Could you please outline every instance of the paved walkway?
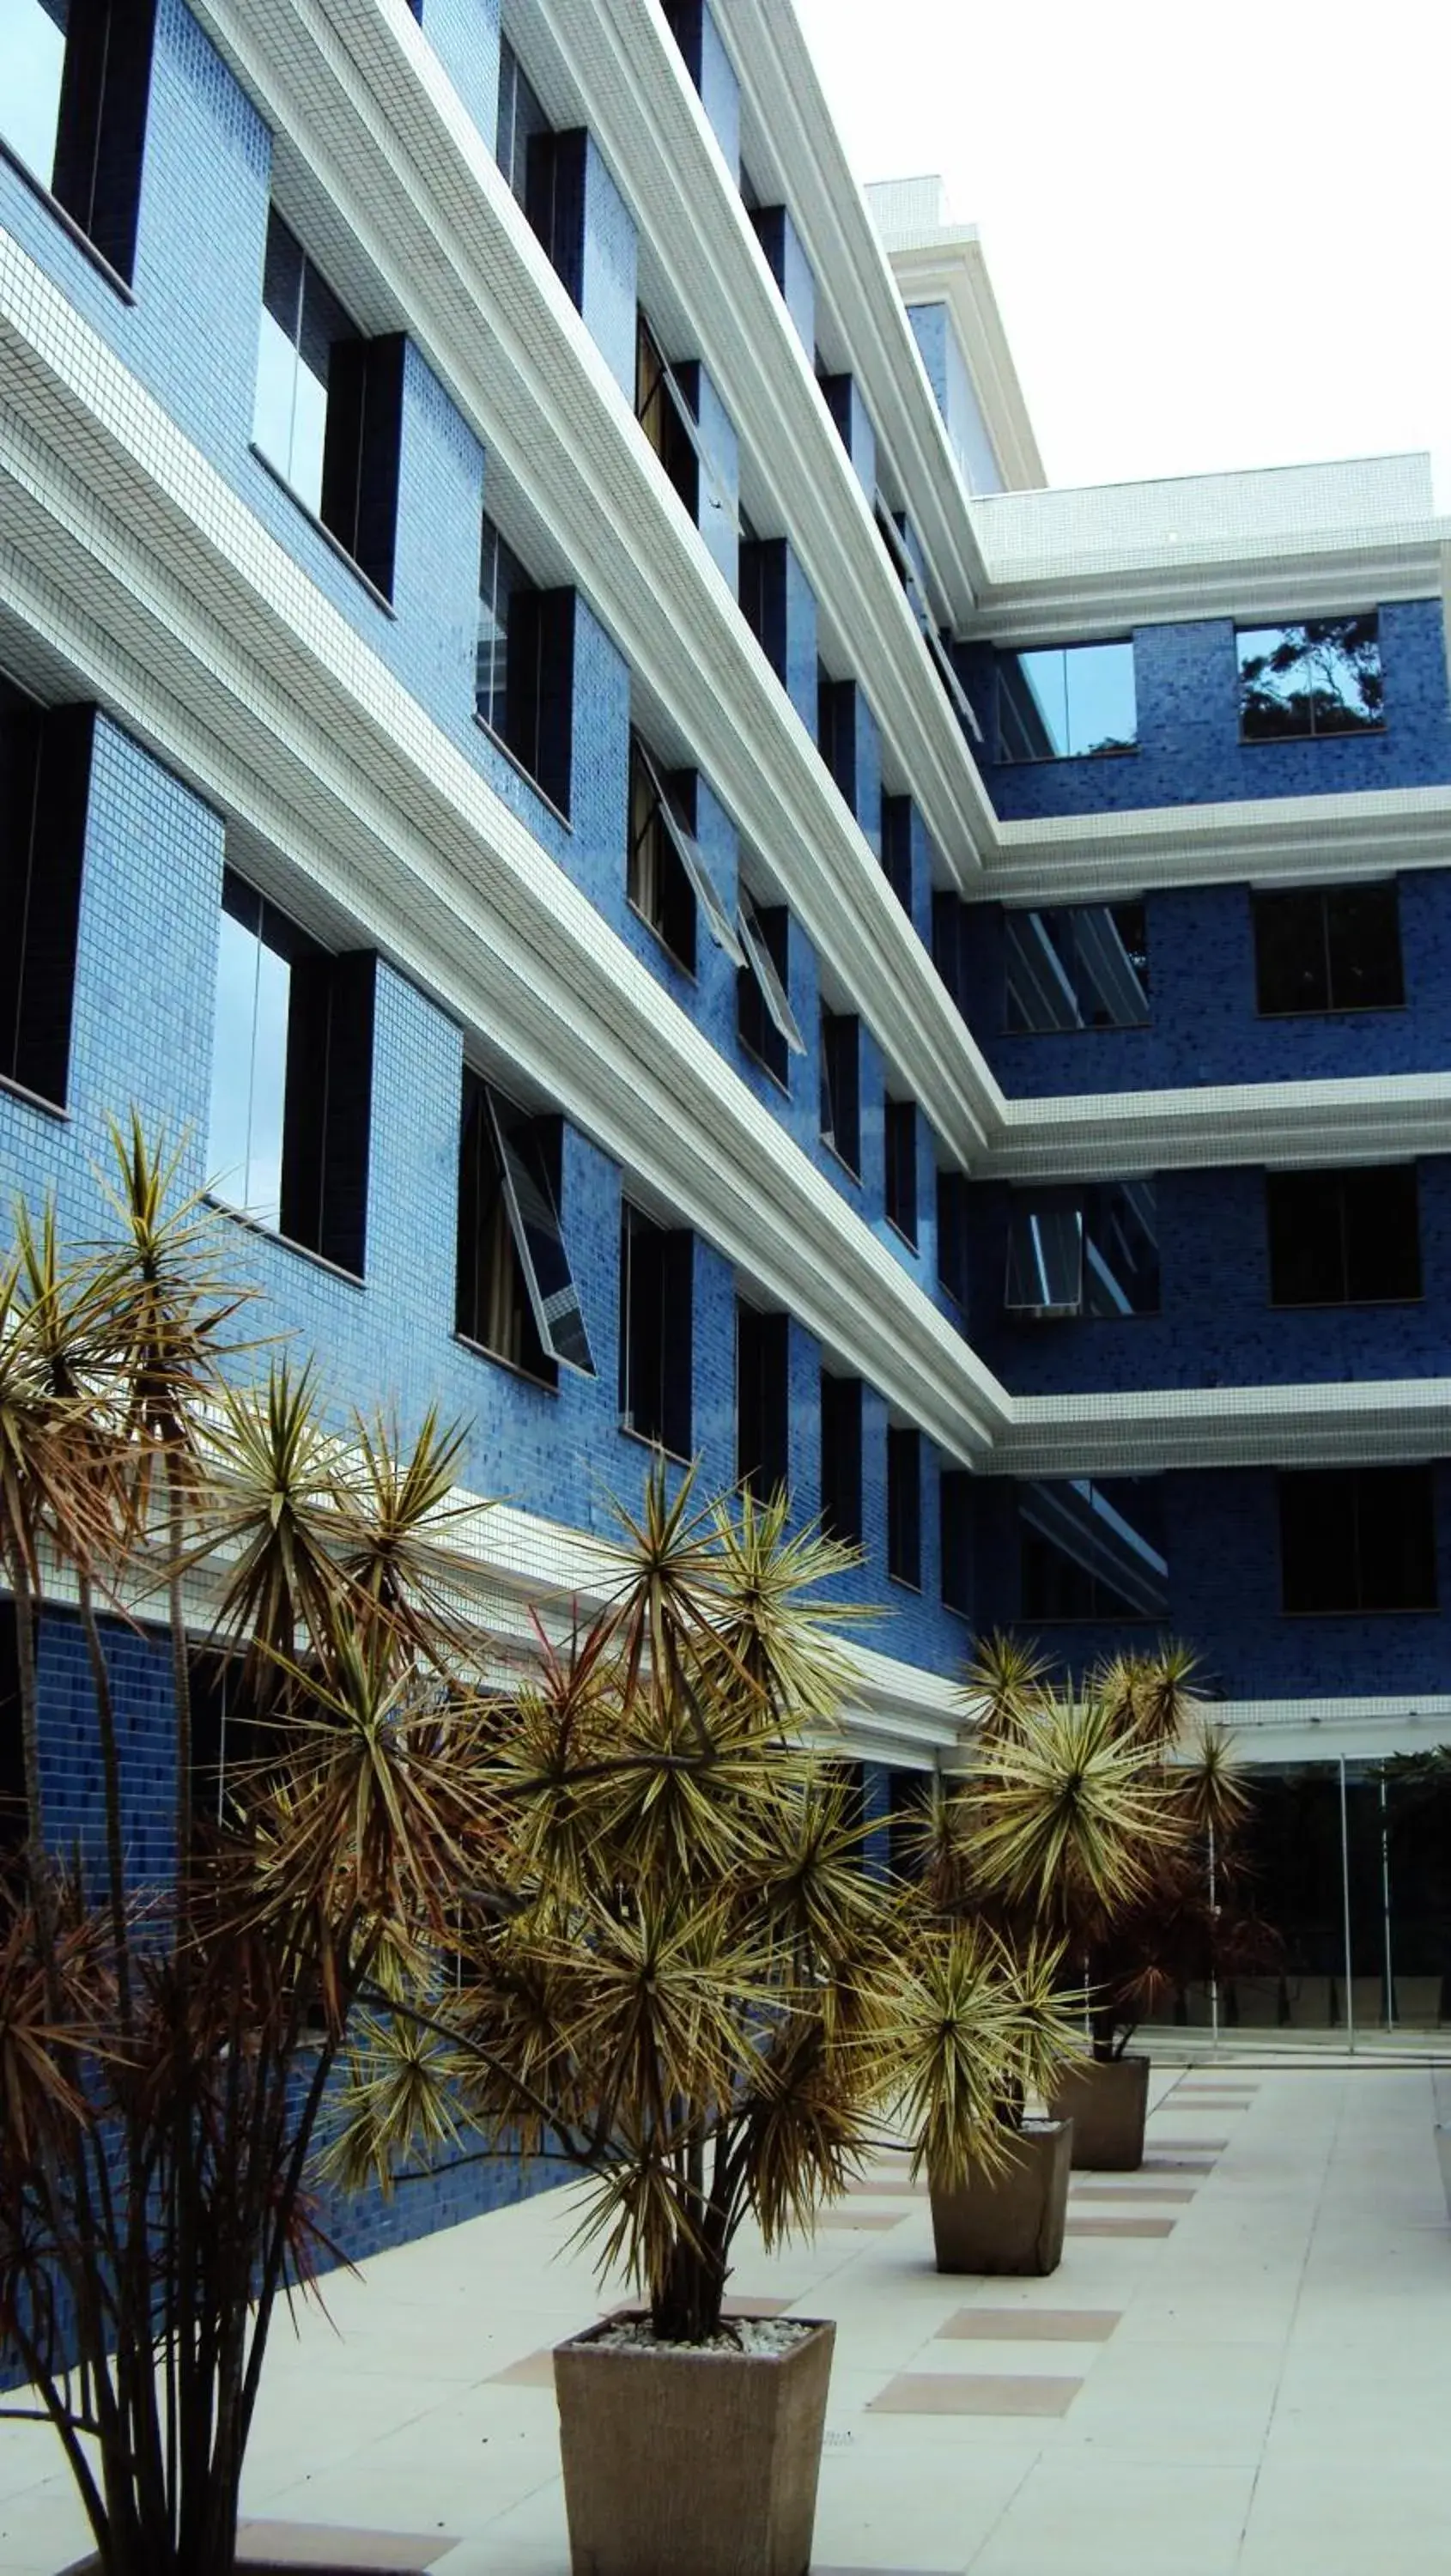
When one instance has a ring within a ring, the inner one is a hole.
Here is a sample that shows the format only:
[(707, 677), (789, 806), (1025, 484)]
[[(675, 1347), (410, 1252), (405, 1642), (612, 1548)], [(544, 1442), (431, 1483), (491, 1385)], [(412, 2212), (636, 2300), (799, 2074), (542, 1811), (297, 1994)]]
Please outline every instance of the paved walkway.
[[(1166, 2069), (1156, 2079), (1148, 2169), (1137, 2177), (1076, 2177), (1065, 2262), (1050, 2281), (943, 2280), (932, 2270), (928, 2209), (890, 2160), (805, 2244), (770, 2262), (748, 2243), (736, 2272), (740, 2294), (839, 2321), (817, 2529), (816, 2569), (1015, 2576), (1404, 2576), (1451, 2565), (1451, 2246), (1432, 2143), (1432, 2082), (1424, 2067)], [(360, 2535), (408, 2533), (412, 2566), (447, 2576), (568, 2576), (547, 2346), (597, 2314), (602, 2301), (580, 2259), (565, 2253), (569, 2203), (557, 2193), (388, 2255), (329, 2287), (332, 2326), (315, 2313), (278, 2332), (246, 2480), (254, 2549), (291, 2536), (261, 2526), (309, 2525), (317, 2564), (396, 2564)], [(85, 2537), (44, 2429), (0, 2424), (0, 2568), (6, 2576), (52, 2576), (84, 2552)]]

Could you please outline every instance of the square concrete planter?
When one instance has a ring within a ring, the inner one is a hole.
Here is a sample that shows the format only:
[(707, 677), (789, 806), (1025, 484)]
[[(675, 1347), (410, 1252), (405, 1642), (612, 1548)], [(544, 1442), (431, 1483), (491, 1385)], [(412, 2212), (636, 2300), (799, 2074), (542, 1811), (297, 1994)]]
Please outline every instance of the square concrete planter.
[(1073, 2168), (1094, 2171), (1135, 2171), (1143, 2164), (1150, 2060), (1142, 2055), (1127, 2055), (1111, 2062), (1085, 2059), (1062, 2080), (1052, 2105), (1053, 2116), (1073, 2121)]
[(573, 2576), (761, 2576), (806, 2576), (809, 2564), (835, 2324), (811, 2321), (811, 2331), (782, 2354), (602, 2344), (608, 2326), (596, 2327), (556, 2348), (553, 2357)]
[(1045, 2275), (1057, 2269), (1063, 2249), (1072, 2143), (1071, 2122), (1028, 2122), (1014, 2141), (1013, 2160), (991, 2175), (974, 2170), (965, 2185), (948, 2191), (931, 2184), (931, 2209), (938, 2272), (998, 2275)]

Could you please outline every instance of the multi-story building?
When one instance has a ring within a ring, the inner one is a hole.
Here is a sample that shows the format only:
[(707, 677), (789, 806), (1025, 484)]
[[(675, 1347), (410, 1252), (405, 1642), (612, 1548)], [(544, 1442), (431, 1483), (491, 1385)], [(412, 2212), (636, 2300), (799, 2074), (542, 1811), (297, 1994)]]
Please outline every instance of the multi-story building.
[[(1377, 1980), (1389, 1921), (1402, 2010), (1435, 2011), (1442, 1931), (1420, 1807), (1388, 1845), (1399, 1899), (1382, 1911), (1380, 1761), (1451, 1736), (1451, 1385), (1441, 1344), (1451, 1259), (1451, 767), (1442, 534), (1419, 457), (1086, 491), (1048, 491), (976, 236), (944, 222), (935, 182), (858, 194), (787, 0), (503, 0), (357, 0), (5, 0), (0, 10), (0, 696), (4, 765), (0, 1152), (7, 1189), (55, 1190), (66, 1226), (93, 1234), (106, 1119), (135, 1105), (235, 1218), (235, 1264), (347, 1403), (464, 1415), (500, 1601), (558, 1588), (655, 1441), (721, 1484), (777, 1481), (865, 1551), (856, 1593), (884, 1602), (849, 1721), (872, 1812), (959, 1743), (958, 1674), (975, 1632), (1024, 1624), (1071, 1664), (1167, 1628), (1191, 1641), (1266, 1779), (1266, 1833), (1290, 1862), (1333, 1855), (1294, 1895), (1305, 2014), (1345, 2011), (1344, 1978)], [(135, 1848), (165, 1857), (168, 1683), (143, 1634), (116, 1632), (130, 1706)], [(60, 1612), (44, 1624), (45, 1736), (61, 1830), (83, 1831), (92, 1794), (77, 1643)], [(1352, 1950), (1342, 1944), (1341, 1826), (1351, 1848)]]

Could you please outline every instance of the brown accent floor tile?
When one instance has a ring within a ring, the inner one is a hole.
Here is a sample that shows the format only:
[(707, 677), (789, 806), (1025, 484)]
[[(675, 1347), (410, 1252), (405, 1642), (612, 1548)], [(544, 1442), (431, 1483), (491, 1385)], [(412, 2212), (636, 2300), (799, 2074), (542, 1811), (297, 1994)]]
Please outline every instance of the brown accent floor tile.
[(526, 2356), (489, 2375), (487, 2384), (496, 2384), (552, 2388), (554, 2384), (553, 2349), (542, 2349)]
[(1119, 2218), (1097, 2214), (1080, 2218), (1068, 2217), (1065, 2231), (1070, 2235), (1127, 2238), (1163, 2238), (1172, 2233), (1177, 2221), (1173, 2219), (1138, 2216)]
[(891, 2229), (901, 2224), (906, 2213), (891, 2215), (837, 2207), (819, 2212), (815, 2222), (817, 2227), (850, 2231), (879, 2231)]
[(1121, 2311), (1036, 2309), (1027, 2306), (1004, 2309), (968, 2306), (955, 2311), (937, 2331), (937, 2339), (1093, 2342), (1107, 2340), (1120, 2322)]
[(316, 2524), (246, 2519), (239, 2525), (238, 2566), (259, 2570), (314, 2568), (334, 2576), (341, 2570), (360, 2576), (419, 2576), (458, 2544), (455, 2538), (441, 2531), (426, 2535), (387, 2533)]
[(879, 2178), (854, 2178), (847, 2183), (847, 2193), (851, 2196), (926, 2196), (927, 2188), (926, 2183), (915, 2183), (903, 2175), (892, 2175)]
[(1075, 2184), (1071, 2187), (1071, 2202), (1094, 2202), (1106, 2204), (1147, 2200), (1170, 2204), (1191, 2202), (1195, 2196), (1196, 2185), (1166, 2181), (1161, 2183)]
[(907, 2374), (897, 2375), (870, 2401), (866, 2411), (934, 2415), (1059, 2416), (1065, 2413), (1083, 2383), (1079, 2377), (1013, 2376), (982, 2374)]

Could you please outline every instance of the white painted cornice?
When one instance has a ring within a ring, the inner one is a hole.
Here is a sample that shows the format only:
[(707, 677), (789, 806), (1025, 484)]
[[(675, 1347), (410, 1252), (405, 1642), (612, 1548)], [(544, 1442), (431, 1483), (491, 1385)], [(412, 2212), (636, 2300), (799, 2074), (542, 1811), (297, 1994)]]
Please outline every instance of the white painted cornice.
[[(1239, 882), (1316, 882), (1451, 865), (1451, 784), (1145, 809), (1044, 820), (999, 822), (996, 845), (982, 875), (982, 899), (1013, 903), (1063, 902), (1137, 895), (1156, 887)], [(1257, 746), (1270, 772), (1281, 745)]]
[(1125, 561), (1078, 569), (1030, 581), (997, 580), (987, 589), (968, 635), (1022, 646), (1124, 635), (1137, 626), (1229, 617), (1242, 624), (1367, 611), (1390, 602), (1440, 597), (1442, 586), (1442, 544), (1439, 532), (1416, 532), (1398, 541), (1387, 538), (1350, 545), (1331, 539), (1323, 545), (1227, 559), (1223, 550), (1186, 548), (1169, 560)]
[(472, 1030), (502, 1048), (578, 1124), (960, 1460), (979, 1454), (1005, 1409), (1001, 1391), (953, 1329), (503, 802), (9, 235), (0, 232), (0, 350), (10, 407), (0, 410), (0, 604), (8, 605), (75, 679), (222, 810), (299, 864), (305, 881)]
[(951, 316), (1005, 487), (1014, 491), (1042, 487), (1047, 479), (976, 226), (947, 224), (909, 242), (888, 241), (888, 261), (905, 305), (942, 302)]
[(1451, 1378), (1266, 1386), (1213, 1387), (1014, 1398), (1011, 1427), (995, 1444), (991, 1471), (1032, 1477), (1153, 1472), (1161, 1469), (1267, 1465), (1289, 1468), (1424, 1460), (1451, 1455)]
[(1376, 1163), (1451, 1152), (1451, 1074), (1432, 1073), (1063, 1096), (1007, 1101), (987, 1166), (990, 1177), (1041, 1181), (1146, 1174), (1161, 1170), (1266, 1164), (1277, 1166)]

